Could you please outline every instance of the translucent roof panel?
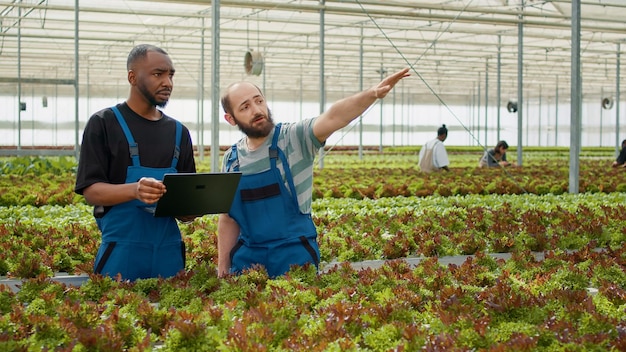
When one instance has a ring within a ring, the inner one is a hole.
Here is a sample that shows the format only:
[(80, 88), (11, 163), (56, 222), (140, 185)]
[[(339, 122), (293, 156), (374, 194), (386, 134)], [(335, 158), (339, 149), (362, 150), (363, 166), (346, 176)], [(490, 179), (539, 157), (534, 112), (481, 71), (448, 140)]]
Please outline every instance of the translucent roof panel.
[[(327, 99), (331, 101), (378, 82), (381, 75), (405, 67), (411, 67), (413, 76), (402, 83), (412, 102), (437, 103), (436, 95), (450, 103), (468, 103), (472, 92), (488, 87), (490, 96), (496, 97), (497, 75), (500, 71), (502, 101), (517, 96), (519, 22), (523, 27), (524, 95), (530, 99), (558, 94), (566, 100), (569, 95), (570, 67), (572, 39), (571, 0), (325, 0), (268, 0), (264, 1), (226, 0), (219, 2), (219, 85), (213, 85), (213, 10), (210, 0), (172, 1), (111, 0), (103, 1), (43, 0), (0, 0), (0, 94), (16, 94), (16, 81), (35, 86), (31, 89), (45, 89), (54, 84), (62, 94), (74, 95), (75, 61), (78, 57), (80, 93), (92, 96), (115, 96), (126, 89), (126, 57), (132, 46), (141, 43), (156, 44), (168, 51), (176, 66), (175, 95), (188, 97), (211, 96), (211, 89), (242, 79), (253, 81), (278, 100), (319, 100), (322, 60)], [(602, 95), (615, 94), (618, 51), (626, 51), (626, 2), (619, 0), (582, 0), (581, 5), (581, 53), (584, 99), (597, 99)], [(245, 71), (245, 57), (251, 52), (263, 59), (264, 69), (257, 75)], [(203, 76), (204, 92), (198, 92)]]

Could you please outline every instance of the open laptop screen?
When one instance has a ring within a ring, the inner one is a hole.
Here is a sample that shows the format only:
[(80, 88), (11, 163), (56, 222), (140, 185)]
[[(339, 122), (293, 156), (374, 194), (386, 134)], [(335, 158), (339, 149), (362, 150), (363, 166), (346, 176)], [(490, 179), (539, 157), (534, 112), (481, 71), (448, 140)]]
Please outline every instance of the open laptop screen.
[(161, 217), (170, 216), (183, 216), (228, 213), (232, 204), (241, 176), (241, 172), (232, 172), (228, 173), (169, 173), (164, 175), (163, 182), (166, 187), (167, 191), (157, 203), (153, 216)]

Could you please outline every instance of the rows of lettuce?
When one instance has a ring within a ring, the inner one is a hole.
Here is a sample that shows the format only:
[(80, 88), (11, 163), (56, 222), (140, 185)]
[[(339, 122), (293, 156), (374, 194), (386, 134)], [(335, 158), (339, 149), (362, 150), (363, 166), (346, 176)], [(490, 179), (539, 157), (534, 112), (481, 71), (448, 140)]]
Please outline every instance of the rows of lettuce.
[[(563, 158), (535, 161), (524, 167), (483, 169), (474, 167), (464, 167), (452, 168), (450, 172), (424, 174), (415, 167), (413, 155), (399, 155), (381, 156), (371, 157), (366, 161), (356, 162), (341, 156), (329, 160), (324, 168), (317, 167), (314, 172), (313, 199), (331, 198), (374, 199), (399, 196), (415, 196), (422, 197), (434, 195), (448, 196), (477, 194), (481, 195), (500, 194), (558, 194), (568, 193), (570, 173), (568, 160)], [(40, 161), (36, 159), (18, 163), (11, 169), (4, 164), (5, 169), (14, 170), (14, 173), (0, 173), (0, 206), (27, 205), (39, 206), (46, 205), (64, 205), (84, 203), (84, 198), (74, 193), (75, 173), (73, 164), (69, 162), (50, 165), (50, 161)], [(626, 192), (626, 171), (622, 168), (611, 168), (609, 159), (588, 158), (580, 160), (579, 183), (579, 193), (597, 193)], [(200, 164), (201, 172), (206, 165)]]
[[(318, 229), (321, 258), (323, 262), (376, 260), (409, 257), (423, 257), (465, 255), (480, 253), (508, 253), (524, 251), (573, 250), (592, 244), (600, 248), (620, 248), (626, 238), (626, 193), (606, 193), (569, 195), (510, 195), (430, 197), (390, 197), (373, 200), (337, 199), (333, 198), (314, 200), (313, 219)], [(22, 206), (0, 207), (0, 275), (24, 278), (45, 274), (49, 276), (57, 272), (86, 273), (91, 271), (99, 243), (99, 232), (91, 215), (91, 208), (84, 204), (62, 206)], [(180, 224), (188, 253), (188, 264), (191, 268), (198, 262), (216, 263), (216, 215), (206, 215), (188, 224)]]
[[(148, 279), (130, 283), (92, 276), (80, 287), (66, 286), (49, 278), (57, 272), (90, 273), (100, 237), (88, 206), (69, 190), (73, 185), (72, 171), (8, 176), (16, 189), (32, 178), (34, 187), (59, 177), (50, 186), (68, 183), (49, 194), (43, 186), (39, 202), (0, 206), (0, 275), (25, 279), (17, 294), (0, 284), (0, 350), (68, 350), (263, 351), (367, 351), (466, 350), (519, 351), (626, 350), (626, 223), (626, 193), (608, 192), (609, 179), (621, 180), (623, 173), (606, 167), (606, 160), (581, 167), (581, 174), (597, 170), (588, 183), (581, 177), (582, 194), (571, 195), (560, 192), (511, 192), (452, 192), (460, 184), (468, 186), (475, 177), (485, 185), (519, 184), (523, 171), (532, 169), (482, 170), (467, 168), (447, 174), (422, 175), (402, 161), (381, 159), (380, 165), (353, 165), (343, 162), (316, 172), (317, 190), (325, 190), (314, 200), (314, 219), (319, 231), (322, 270), (319, 274), (312, 268), (293, 269), (287, 276), (270, 280), (262, 269), (254, 269), (240, 276), (223, 279), (216, 278), (216, 217), (207, 215), (181, 227), (187, 247), (187, 270), (168, 280)], [(450, 192), (395, 196), (418, 183), (432, 188), (447, 185)], [(354, 270), (347, 262), (388, 259), (381, 268)], [(473, 253), (462, 265), (441, 265), (437, 257)], [(504, 262), (486, 253), (511, 252), (512, 258)], [(378, 181), (384, 185), (372, 193), (362, 191)], [(396, 258), (423, 259), (413, 266)], [(546, 171), (531, 177), (541, 180)], [(50, 194), (64, 200), (55, 203)], [(559, 173), (559, 183), (568, 177)], [(599, 186), (587, 191), (586, 184)]]
[[(571, 195), (515, 195), (385, 198), (375, 200), (323, 199), (314, 202), (315, 221), (319, 230), (323, 263), (320, 274), (312, 267), (294, 268), (284, 277), (270, 280), (263, 269), (255, 268), (238, 277), (216, 278), (215, 216), (206, 216), (182, 226), (188, 257), (186, 270), (173, 278), (139, 280), (132, 283), (92, 275), (81, 286), (67, 286), (50, 278), (54, 271), (90, 272), (98, 242), (97, 230), (86, 205), (0, 207), (0, 256), (11, 275), (36, 276), (24, 281), (18, 293), (0, 284), (0, 350), (118, 351), (122, 350), (207, 351), (355, 351), (480, 350), (503, 351), (617, 351), (626, 350), (626, 223), (625, 193)], [(357, 270), (345, 260), (388, 259), (383, 266)], [(442, 265), (438, 256), (474, 253), (461, 264)], [(501, 251), (511, 252), (512, 257), (506, 261), (486, 253)], [(391, 258), (415, 255), (415, 262)]]

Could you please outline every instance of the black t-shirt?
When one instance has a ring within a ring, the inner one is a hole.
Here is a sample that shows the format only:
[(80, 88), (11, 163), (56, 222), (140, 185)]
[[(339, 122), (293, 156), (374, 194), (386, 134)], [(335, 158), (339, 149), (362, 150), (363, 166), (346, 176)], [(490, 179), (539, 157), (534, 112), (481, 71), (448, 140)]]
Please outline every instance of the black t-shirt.
[[(129, 145), (120, 125), (111, 109), (107, 108), (97, 112), (90, 117), (84, 129), (80, 153), (75, 189), (76, 193), (83, 194), (84, 189), (93, 184), (99, 182), (118, 184), (125, 183), (127, 167), (132, 165), (129, 149)], [(141, 166), (156, 168), (166, 168), (171, 166), (175, 147), (175, 120), (164, 114), (159, 121), (150, 121), (140, 116), (130, 109), (126, 103), (122, 103), (117, 106), (125, 120), (138, 147)], [(176, 169), (180, 172), (196, 172), (190, 133), (187, 128), (183, 126), (179, 159)]]
[(624, 164), (626, 161), (626, 147), (623, 147), (620, 152), (616, 160), (619, 165)]

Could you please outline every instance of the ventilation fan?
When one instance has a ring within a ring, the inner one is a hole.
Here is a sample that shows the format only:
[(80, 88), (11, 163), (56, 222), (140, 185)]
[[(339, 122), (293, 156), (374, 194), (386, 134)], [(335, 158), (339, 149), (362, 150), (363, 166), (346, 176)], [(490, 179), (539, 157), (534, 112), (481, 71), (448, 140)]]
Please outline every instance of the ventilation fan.
[(245, 53), (244, 66), (245, 70), (248, 75), (256, 75), (256, 76), (260, 75), (262, 71), (264, 66), (264, 62), (262, 54), (257, 51), (253, 51), (252, 49)]
[(518, 107), (516, 102), (509, 101), (507, 105), (507, 108), (508, 112), (513, 113), (517, 112), (518, 111)]
[(603, 98), (601, 103), (603, 109), (607, 109), (607, 110), (612, 108), (614, 104), (614, 102), (612, 98), (606, 97), (604, 98)]

